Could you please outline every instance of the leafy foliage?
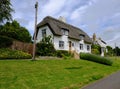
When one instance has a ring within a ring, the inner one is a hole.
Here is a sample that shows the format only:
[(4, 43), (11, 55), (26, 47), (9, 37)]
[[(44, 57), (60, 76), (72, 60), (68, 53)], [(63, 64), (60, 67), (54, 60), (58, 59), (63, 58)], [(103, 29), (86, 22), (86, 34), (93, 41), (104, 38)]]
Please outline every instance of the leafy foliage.
[(12, 18), (11, 12), (13, 12), (13, 9), (10, 7), (12, 6), (10, 2), (10, 0), (0, 0), (0, 23), (3, 23), (5, 19), (6, 20), (11, 20)]
[(114, 52), (112, 47), (110, 46), (105, 47), (107, 48), (107, 52), (106, 55), (109, 56), (113, 56)]
[(23, 42), (31, 42), (31, 36), (27, 29), (23, 27), (22, 28), (18, 22), (14, 20), (12, 23), (8, 22), (3, 26), (0, 26), (0, 35), (1, 35), (15, 39)]
[(101, 52), (101, 47), (99, 45), (93, 44), (92, 44), (91, 48), (93, 49), (91, 50), (93, 54), (99, 55)]
[(69, 51), (61, 50), (57, 50), (56, 52), (56, 56), (61, 58), (68, 59), (72, 58), (73, 56), (74, 55), (68, 52)]
[(0, 59), (29, 59), (33, 57), (29, 54), (21, 51), (8, 49), (9, 48), (4, 48), (0, 49)]
[(110, 59), (103, 57), (92, 54), (86, 53), (80, 53), (80, 58), (86, 60), (92, 61), (103, 64), (108, 65), (112, 65), (114, 63), (110, 60), (112, 59)]
[(13, 42), (13, 40), (14, 39), (3, 36), (0, 35), (0, 48), (5, 48), (11, 46)]
[(116, 56), (120, 56), (120, 48), (119, 47), (115, 47), (113, 50), (114, 52), (115, 57)]
[(37, 44), (37, 55), (44, 56), (55, 56), (55, 51), (56, 53), (53, 43), (52, 45), (51, 36), (47, 36), (49, 37), (45, 37), (42, 39), (43, 40), (38, 43)]

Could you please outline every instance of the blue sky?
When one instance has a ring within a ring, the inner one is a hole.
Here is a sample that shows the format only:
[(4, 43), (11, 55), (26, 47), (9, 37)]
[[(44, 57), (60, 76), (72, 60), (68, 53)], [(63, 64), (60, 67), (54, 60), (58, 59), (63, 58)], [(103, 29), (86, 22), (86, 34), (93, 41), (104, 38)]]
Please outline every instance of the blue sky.
[[(115, 44), (120, 47), (120, 0), (38, 0), (39, 5), (38, 16), (38, 24), (44, 17), (49, 16), (51, 16), (55, 18), (59, 18), (59, 16), (64, 16), (66, 19), (67, 23), (71, 24), (80, 28), (84, 31), (85, 31), (91, 38), (93, 33), (96, 33), (97, 37), (101, 37), (103, 40), (107, 42), (107, 44), (113, 47), (115, 46)], [(28, 29), (32, 35), (34, 31), (34, 25), (35, 9), (34, 7), (36, 0), (11, 0), (14, 10), (15, 8), (15, 13), (13, 13), (13, 19), (17, 20), (20, 24)]]

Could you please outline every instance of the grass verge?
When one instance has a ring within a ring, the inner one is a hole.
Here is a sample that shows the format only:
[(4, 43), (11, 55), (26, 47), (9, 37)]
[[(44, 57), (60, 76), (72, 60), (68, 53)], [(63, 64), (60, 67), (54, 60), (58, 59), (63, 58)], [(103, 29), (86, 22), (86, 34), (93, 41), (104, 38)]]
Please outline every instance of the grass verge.
[(115, 63), (111, 66), (104, 65), (88, 61), (84, 60), (41, 60), (37, 61), (23, 60), (0, 60), (0, 89), (78, 89), (87, 84), (104, 77), (110, 74), (119, 70), (120, 70), (120, 59), (115, 59), (114, 62)]

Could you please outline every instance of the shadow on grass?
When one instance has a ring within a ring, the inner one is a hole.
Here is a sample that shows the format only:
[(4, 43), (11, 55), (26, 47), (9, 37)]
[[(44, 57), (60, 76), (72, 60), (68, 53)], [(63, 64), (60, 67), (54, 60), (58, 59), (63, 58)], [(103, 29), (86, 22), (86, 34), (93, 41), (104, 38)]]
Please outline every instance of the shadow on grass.
[(64, 69), (72, 70), (77, 69), (81, 69), (83, 67), (81, 66), (79, 67), (69, 67)]

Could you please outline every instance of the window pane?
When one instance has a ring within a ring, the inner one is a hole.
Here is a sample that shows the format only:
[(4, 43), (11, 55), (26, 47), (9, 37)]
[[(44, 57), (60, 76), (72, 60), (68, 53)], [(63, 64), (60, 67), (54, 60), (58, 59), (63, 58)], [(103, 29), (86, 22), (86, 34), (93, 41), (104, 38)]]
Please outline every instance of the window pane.
[(72, 43), (73, 48), (74, 47), (74, 43)]
[(85, 36), (86, 35), (80, 34), (80, 40), (84, 40)]
[(42, 32), (42, 37), (45, 37), (46, 35), (46, 29), (43, 29)]
[(65, 35), (68, 35), (68, 31), (65, 31)]
[(64, 46), (64, 41), (59, 41), (59, 48), (62, 48), (63, 50)]
[(87, 46), (87, 50), (89, 51), (90, 50), (90, 46), (88, 44)]
[(80, 50), (83, 50), (83, 44), (80, 44)]
[(63, 35), (68, 35), (68, 31), (64, 29), (61, 30), (62, 34)]

